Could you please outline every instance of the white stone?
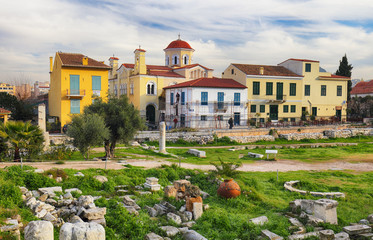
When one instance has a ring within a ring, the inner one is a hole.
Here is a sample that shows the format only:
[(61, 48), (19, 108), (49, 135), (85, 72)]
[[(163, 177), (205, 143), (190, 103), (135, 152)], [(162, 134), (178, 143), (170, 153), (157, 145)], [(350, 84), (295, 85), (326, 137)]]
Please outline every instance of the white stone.
[(188, 153), (196, 156), (201, 158), (205, 158), (206, 157), (206, 153), (205, 151), (201, 151), (196, 149), (190, 149), (189, 148)]
[(65, 189), (65, 193), (69, 193), (70, 191), (70, 193), (75, 191), (76, 192), (80, 194), (82, 194), (82, 191), (80, 189), (76, 188), (72, 188), (70, 189)]
[(88, 223), (84, 222), (79, 222), (81, 223), (76, 223), (74, 224), (70, 223), (66, 223), (61, 227), (60, 232), (59, 239), (62, 240), (105, 240), (105, 231), (104, 227), (99, 224), (92, 222)]
[(85, 207), (94, 202), (94, 200), (92, 196), (88, 195), (83, 195), (79, 197), (78, 200), (78, 205), (81, 206)]
[(284, 238), (280, 236), (266, 229), (267, 230), (262, 230), (261, 233), (262, 237), (267, 240), (281, 240)]
[(25, 240), (53, 240), (54, 238), (53, 225), (51, 222), (47, 221), (31, 221), (26, 227), (24, 231), (24, 236)]
[(343, 227), (343, 231), (347, 233), (351, 236), (351, 235), (353, 236), (366, 233), (370, 233), (372, 229), (370, 226), (364, 225), (352, 225), (354, 226), (349, 226)]
[(334, 200), (326, 199), (320, 199), (314, 202), (314, 216), (323, 220), (326, 222), (333, 224), (338, 224), (337, 214), (337, 210), (338, 202)]
[(165, 122), (160, 122), (159, 125), (159, 134), (160, 132), (159, 141), (159, 152), (165, 154), (166, 152), (166, 137)]
[(268, 222), (268, 218), (265, 216), (259, 216), (261, 217), (254, 218), (249, 220), (249, 222), (250, 222), (256, 225), (263, 225)]
[(186, 240), (206, 240), (208, 239), (204, 237), (200, 234), (193, 230), (188, 230), (183, 233), (183, 239)]
[(203, 212), (203, 207), (202, 203), (198, 202), (194, 202), (193, 205), (193, 214), (194, 220), (200, 219), (199, 218), (202, 216)]
[(175, 223), (179, 225), (183, 222), (182, 221), (180, 217), (180, 216), (177, 215), (173, 213), (167, 213), (167, 218), (169, 221), (173, 221)]
[(108, 181), (107, 177), (99, 175), (98, 176), (94, 176), (94, 178), (102, 183), (103, 183)]
[(145, 236), (145, 240), (162, 240), (164, 239), (160, 236), (152, 232), (153, 233), (149, 233)]
[(75, 174), (73, 175), (75, 176), (84, 177), (86, 175), (82, 174), (84, 173), (78, 172)]
[(178, 234), (179, 233), (179, 229), (175, 227), (171, 226), (164, 226), (160, 227), (166, 234), (168, 237), (172, 237)]
[(341, 232), (337, 234), (335, 234), (335, 240), (350, 240), (349, 235), (345, 232)]

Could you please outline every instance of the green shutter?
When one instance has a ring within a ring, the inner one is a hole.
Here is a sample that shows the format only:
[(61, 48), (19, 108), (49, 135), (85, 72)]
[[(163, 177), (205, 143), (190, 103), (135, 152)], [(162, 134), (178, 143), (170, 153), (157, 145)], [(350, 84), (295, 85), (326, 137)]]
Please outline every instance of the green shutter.
[(289, 109), (288, 111), (289, 106), (287, 105), (283, 105), (283, 111), (284, 113), (288, 113)]
[(72, 99), (71, 101), (70, 99), (71, 107), (71, 114), (80, 114), (80, 100), (78, 99)]
[(255, 113), (256, 111), (256, 105), (251, 105), (251, 113)]
[(266, 95), (273, 95), (273, 83), (271, 82), (267, 82), (266, 85)]
[(74, 95), (78, 95), (79, 93), (80, 86), (79, 75), (70, 75), (70, 94)]
[(290, 96), (296, 96), (296, 83), (290, 83)]
[(310, 85), (305, 85), (305, 96), (310, 96)]
[(253, 82), (253, 95), (260, 95), (260, 82)]
[(263, 113), (265, 112), (265, 105), (260, 105), (260, 112)]
[(101, 76), (92, 76), (92, 90), (101, 90)]
[(291, 105), (291, 112), (294, 113), (296, 112), (296, 105)]

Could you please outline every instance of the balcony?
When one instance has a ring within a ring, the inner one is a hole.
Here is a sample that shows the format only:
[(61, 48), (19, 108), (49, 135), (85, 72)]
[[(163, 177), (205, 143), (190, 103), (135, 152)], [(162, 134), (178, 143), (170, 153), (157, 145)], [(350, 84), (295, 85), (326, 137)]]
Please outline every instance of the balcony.
[(228, 104), (224, 102), (221, 102), (217, 101), (219, 102), (214, 102), (214, 111), (217, 112), (226, 112), (228, 107)]
[(282, 103), (286, 102), (287, 98), (287, 95), (277, 95), (276, 94), (275, 99), (267, 99), (267, 103)]
[(66, 95), (68, 99), (74, 98), (75, 99), (80, 99), (84, 97), (85, 95), (85, 90), (71, 90), (67, 89), (66, 91)]

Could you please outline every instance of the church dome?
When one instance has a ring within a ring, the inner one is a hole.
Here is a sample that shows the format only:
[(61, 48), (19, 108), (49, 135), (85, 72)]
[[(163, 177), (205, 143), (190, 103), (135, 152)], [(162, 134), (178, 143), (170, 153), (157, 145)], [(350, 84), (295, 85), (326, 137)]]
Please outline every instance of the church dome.
[(166, 50), (167, 49), (179, 48), (192, 49), (192, 47), (187, 42), (180, 39), (178, 39), (173, 41), (167, 46)]

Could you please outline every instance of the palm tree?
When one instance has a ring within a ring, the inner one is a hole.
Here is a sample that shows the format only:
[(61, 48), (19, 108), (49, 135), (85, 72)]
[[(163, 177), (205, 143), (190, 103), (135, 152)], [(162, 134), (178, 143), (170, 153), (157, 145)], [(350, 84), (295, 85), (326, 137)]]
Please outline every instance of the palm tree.
[(42, 132), (38, 126), (33, 125), (29, 122), (15, 121), (9, 121), (5, 124), (0, 124), (0, 137), (4, 139), (14, 150), (14, 160), (20, 160), (20, 151), (26, 151), (29, 155), (38, 151), (42, 148), (42, 144), (44, 140)]

